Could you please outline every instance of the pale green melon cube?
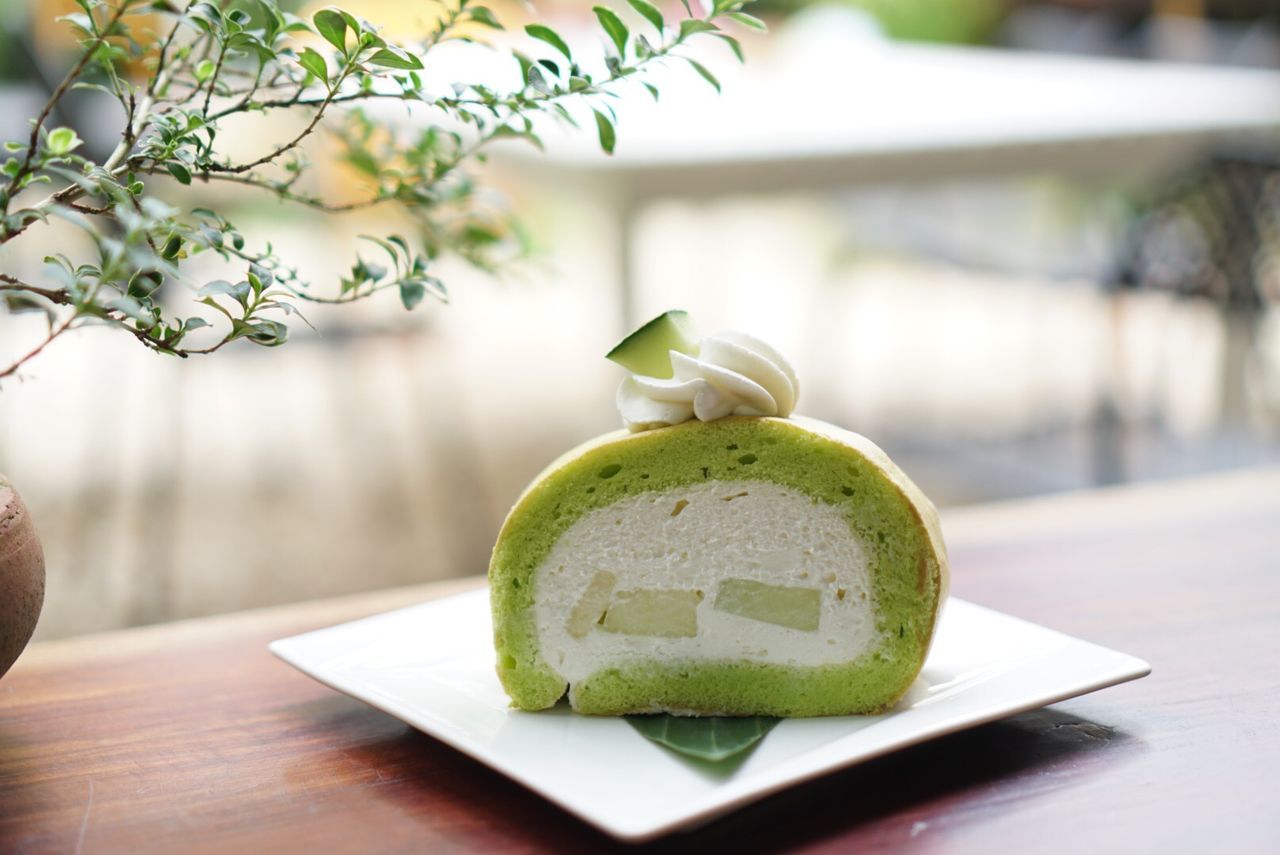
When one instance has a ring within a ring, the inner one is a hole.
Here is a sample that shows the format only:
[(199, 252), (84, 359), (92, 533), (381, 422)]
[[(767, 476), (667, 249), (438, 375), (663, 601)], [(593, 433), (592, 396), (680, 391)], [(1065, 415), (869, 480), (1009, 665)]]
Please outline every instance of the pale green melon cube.
[(719, 611), (754, 620), (804, 631), (815, 631), (819, 628), (822, 590), (815, 588), (772, 585), (750, 579), (725, 579), (719, 586), (713, 608)]
[(619, 591), (608, 610), (601, 625), (604, 630), (620, 634), (665, 637), (693, 637), (697, 635), (697, 608), (704, 596), (703, 592), (694, 590), (652, 590)]
[(574, 638), (584, 638), (593, 626), (599, 623), (607, 608), (616, 582), (616, 575), (607, 571), (599, 571), (593, 577), (582, 595), (572, 609), (567, 622), (567, 632)]

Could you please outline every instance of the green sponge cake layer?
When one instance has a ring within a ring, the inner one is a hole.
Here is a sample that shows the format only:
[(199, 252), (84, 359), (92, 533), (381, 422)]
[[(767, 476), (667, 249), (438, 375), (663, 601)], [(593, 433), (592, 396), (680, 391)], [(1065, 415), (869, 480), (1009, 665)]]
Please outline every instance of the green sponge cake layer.
[(533, 711), (551, 706), (567, 693), (574, 710), (594, 714), (666, 711), (691, 714), (808, 716), (875, 712), (890, 706), (906, 691), (922, 665), (946, 591), (947, 569), (936, 513), (926, 498), (878, 448), (862, 437), (810, 419), (734, 417), (708, 422), (692, 421), (646, 432), (607, 434), (561, 457), (533, 482), (510, 513), (493, 552), (490, 580), (499, 675), (515, 706)]

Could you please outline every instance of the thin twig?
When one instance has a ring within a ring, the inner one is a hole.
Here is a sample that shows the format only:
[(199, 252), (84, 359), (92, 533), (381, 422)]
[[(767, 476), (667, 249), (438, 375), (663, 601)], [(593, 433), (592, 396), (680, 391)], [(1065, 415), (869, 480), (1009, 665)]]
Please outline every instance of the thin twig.
[(115, 317), (111, 317), (107, 319), (120, 328), (129, 333), (146, 346), (155, 351), (169, 354), (185, 359), (192, 355), (198, 355), (212, 353), (219, 349), (232, 339), (224, 338), (215, 344), (208, 347), (195, 349), (174, 347), (153, 337), (145, 331), (129, 326), (123, 318)]
[(67, 305), (73, 302), (71, 296), (63, 289), (46, 289), (26, 283), (8, 274), (0, 273), (0, 291), (13, 291), (33, 293), (59, 305)]
[[(326, 212), (337, 213), (362, 209), (393, 201), (396, 197), (388, 195), (381, 195), (345, 203), (331, 203), (319, 198), (311, 197), (289, 191), (287, 186), (267, 181), (251, 175), (243, 175), (226, 172), (211, 172), (192, 175), (193, 180), (230, 183), (259, 188), (274, 194), (283, 200)], [(155, 175), (168, 173), (156, 167), (150, 166), (137, 169), (139, 173)]]
[(112, 206), (108, 205), (95, 207), (72, 202), (65, 206), (79, 213), (92, 216), (99, 216), (104, 215), (112, 211)]
[[(293, 97), (256, 102), (254, 107), (264, 109), (287, 108), (295, 106), (312, 106), (338, 104), (361, 100), (385, 99), (402, 100), (411, 100), (414, 96), (407, 96), (403, 93), (395, 92), (358, 91), (339, 95), (332, 95), (321, 98), (304, 99), (300, 97), (307, 87), (303, 86)], [(210, 122), (236, 112), (236, 104), (208, 116)]]
[(188, 9), (184, 9), (178, 16), (177, 20), (162, 43), (158, 55), (156, 67), (156, 73), (149, 82), (147, 90), (147, 95), (158, 96), (160, 72), (166, 65), (168, 51), (172, 44), (181, 26), (182, 19)]
[(225, 173), (241, 174), (272, 161), (296, 147), (312, 132), (319, 123), (341, 84), (348, 74), (350, 65), (343, 68), (326, 97), (318, 106), (314, 116), (302, 131), (289, 142), (253, 161), (235, 166), (208, 165), (205, 171)]
[(41, 353), (45, 347), (69, 329), (72, 323), (79, 317), (78, 313), (74, 313), (56, 327), (51, 330), (44, 340), (39, 343), (35, 348), (17, 360), (0, 372), (0, 379), (13, 375), (23, 364)]
[(217, 80), (222, 70), (228, 48), (225, 42), (221, 47), (219, 52), (218, 59), (213, 72), (210, 77), (202, 112), (206, 115), (208, 114), (211, 101), (213, 95)]
[(313, 303), (335, 305), (350, 303), (367, 298), (380, 291), (393, 287), (398, 287), (399, 282), (392, 282), (376, 283), (365, 291), (354, 291), (347, 295), (336, 297), (325, 297), (313, 295), (286, 283), (280, 283), (286, 289), (295, 297)]
[[(233, 97), (237, 94), (243, 94), (242, 98), (230, 108), (231, 112), (240, 112), (244, 111), (251, 101), (254, 94), (256, 94), (260, 87), (262, 74), (265, 68), (265, 63), (261, 60), (259, 60), (257, 71), (253, 79), (252, 85), (242, 93), (234, 90), (228, 94)], [(206, 99), (204, 113), (207, 121), (209, 121), (209, 104)]]

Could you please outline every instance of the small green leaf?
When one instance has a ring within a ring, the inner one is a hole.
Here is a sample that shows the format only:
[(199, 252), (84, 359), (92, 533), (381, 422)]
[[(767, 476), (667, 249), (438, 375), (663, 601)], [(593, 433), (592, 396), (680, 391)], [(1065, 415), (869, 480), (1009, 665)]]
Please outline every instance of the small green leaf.
[(280, 322), (268, 320), (258, 320), (251, 323), (240, 319), (232, 319), (232, 331), (227, 339), (234, 340), (243, 337), (260, 346), (273, 347), (283, 344), (287, 340), (288, 330), (286, 326)]
[(171, 162), (166, 164), (167, 171), (180, 183), (184, 185), (190, 185), (192, 178), (190, 171), (182, 164), (175, 162)]
[(357, 273), (368, 282), (375, 282), (384, 278), (388, 272), (388, 268), (376, 263), (359, 260), (352, 273)]
[(327, 82), (328, 77), (327, 72), (327, 65), (324, 59), (318, 52), (308, 46), (302, 50), (298, 57), (299, 64), (318, 79), (323, 82)]
[(48, 136), (47, 146), (50, 152), (55, 155), (66, 155), (82, 144), (74, 130), (66, 127), (59, 127), (50, 132)]
[(343, 159), (361, 171), (373, 177), (380, 176), (381, 167), (378, 161), (368, 150), (361, 148), (353, 148), (344, 155)]
[(656, 103), (659, 101), (660, 95), (658, 88), (651, 83), (645, 82), (643, 84)]
[(566, 123), (575, 128), (581, 127), (578, 123), (565, 107), (561, 104), (557, 103), (551, 103), (551, 107), (558, 117)]
[(736, 12), (729, 15), (731, 19), (747, 27), (760, 31), (767, 31), (767, 26), (764, 21), (752, 15), (742, 12)]
[(48, 322), (52, 323), (56, 316), (52, 308), (40, 300), (26, 294), (10, 292), (5, 292), (0, 295), (0, 300), (10, 313), (15, 314), (37, 312), (44, 314)]
[(280, 322), (271, 320), (258, 320), (251, 325), (252, 331), (247, 336), (250, 341), (261, 346), (274, 347), (286, 343), (288, 335), (288, 329), (286, 325)]
[(230, 312), (216, 301), (212, 296), (200, 298), (199, 302), (216, 310), (226, 316), (227, 318), (232, 319), (233, 317)]
[(526, 25), (525, 30), (528, 35), (552, 46), (567, 58), (572, 60), (571, 52), (568, 46), (556, 32), (548, 27), (538, 24)]
[(629, 30), (621, 19), (611, 9), (601, 6), (597, 6), (592, 9), (601, 25), (618, 51), (619, 56), (625, 56)]
[(609, 154), (613, 153), (616, 142), (616, 133), (612, 121), (599, 110), (593, 110), (597, 126), (600, 145), (603, 150)]
[(62, 23), (67, 23), (80, 32), (79, 35), (85, 38), (92, 38), (96, 35), (94, 22), (87, 14), (69, 14), (53, 19), (57, 22)]
[(400, 282), (399, 287), (400, 297), (403, 305), (406, 310), (411, 310), (417, 306), (424, 299), (426, 292), (424, 284), (417, 281), (407, 280)]
[(417, 70), (423, 68), (421, 60), (417, 57), (405, 51), (392, 47), (385, 47), (376, 52), (367, 60), (372, 64), (384, 67), (406, 70)]
[(526, 86), (530, 85), (530, 71), (533, 67), (533, 60), (521, 51), (513, 50), (512, 55), (517, 61), (522, 73), (522, 79)]
[(345, 52), (346, 34), (347, 24), (342, 13), (335, 9), (329, 8), (318, 11), (312, 18), (317, 31), (324, 39), (340, 51)]
[(692, 59), (685, 57), (686, 61), (691, 65), (698, 74), (715, 88), (718, 93), (721, 89), (721, 85), (714, 75), (700, 63)]
[(264, 287), (268, 287), (274, 283), (274, 276), (271, 271), (254, 262), (250, 262), (248, 277), (252, 286), (255, 279), (259, 284), (254, 288), (259, 294)]
[(549, 94), (553, 91), (550, 85), (546, 81), (544, 76), (539, 70), (537, 66), (530, 65), (525, 67), (525, 79), (526, 85), (543, 94)]
[(339, 9), (338, 12), (344, 20), (350, 30), (354, 33), (358, 34), (362, 32), (362, 28), (359, 21), (351, 14), (349, 12)]
[(695, 18), (682, 20), (680, 25), (679, 40), (682, 41), (697, 33), (718, 31), (718, 27), (707, 21)]
[(213, 74), (216, 69), (216, 63), (208, 59), (204, 59), (197, 64), (195, 68), (195, 76), (197, 81), (202, 83), (208, 80)]
[(729, 47), (739, 62), (745, 62), (745, 56), (740, 42), (735, 38), (726, 34), (717, 34), (717, 37), (723, 40)]
[(500, 30), (504, 29), (503, 25), (499, 22), (491, 10), (482, 6), (477, 6), (470, 9), (468, 15), (469, 19), (475, 22), (494, 29)]
[[(224, 280), (215, 280), (201, 287), (197, 292), (197, 297), (206, 298), (205, 302), (209, 302), (215, 295), (223, 295), (230, 296), (243, 305), (247, 303), (251, 288), (248, 282), (241, 282), (234, 285)], [(223, 311), (216, 303), (209, 303)]]
[(665, 28), (665, 22), (662, 14), (658, 7), (649, 2), (649, 0), (627, 0), (630, 6), (639, 14), (643, 17), (661, 34)]
[(88, 90), (97, 91), (112, 97), (116, 97), (120, 94), (118, 89), (108, 87), (104, 85), (90, 82), (79, 81), (71, 85), (72, 90)]
[(150, 323), (153, 319), (139, 301), (129, 296), (122, 296), (107, 303), (106, 308), (111, 310), (118, 311), (135, 320), (145, 323)]
[(770, 717), (702, 717), (659, 715), (633, 715), (624, 717), (630, 725), (648, 739), (687, 756), (706, 761), (719, 762), (729, 759), (753, 746), (765, 736), (781, 719)]

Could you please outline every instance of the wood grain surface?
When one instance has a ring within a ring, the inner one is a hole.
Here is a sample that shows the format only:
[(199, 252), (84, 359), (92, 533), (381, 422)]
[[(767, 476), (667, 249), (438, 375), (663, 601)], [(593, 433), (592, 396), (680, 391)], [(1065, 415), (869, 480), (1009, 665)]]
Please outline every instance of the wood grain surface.
[[(1280, 851), (1280, 664), (1280, 471), (1272, 470), (1000, 505), (953, 513), (944, 520), (953, 555), (955, 594), (1145, 658), (1155, 667), (1148, 678), (912, 748), (784, 792), (693, 832), (672, 836), (647, 848), (668, 851), (1224, 852)], [(267, 640), (483, 584), (474, 579), (35, 645), (0, 684), (0, 852), (291, 852), (295, 851), (596, 852), (621, 845), (487, 768), (378, 711), (320, 686), (269, 656)]]

